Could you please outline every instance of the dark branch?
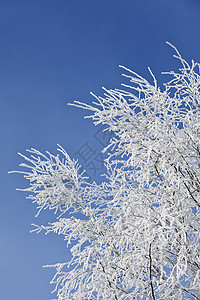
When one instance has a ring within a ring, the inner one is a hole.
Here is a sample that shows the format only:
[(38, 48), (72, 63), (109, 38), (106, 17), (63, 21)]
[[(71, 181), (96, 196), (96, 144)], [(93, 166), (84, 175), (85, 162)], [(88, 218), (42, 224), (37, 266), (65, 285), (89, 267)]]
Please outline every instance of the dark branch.
[(151, 249), (151, 242), (149, 248), (149, 253), (150, 267), (149, 266), (150, 272), (150, 283), (151, 287), (152, 297), (154, 300), (156, 300), (155, 296), (154, 289), (152, 281), (152, 264)]

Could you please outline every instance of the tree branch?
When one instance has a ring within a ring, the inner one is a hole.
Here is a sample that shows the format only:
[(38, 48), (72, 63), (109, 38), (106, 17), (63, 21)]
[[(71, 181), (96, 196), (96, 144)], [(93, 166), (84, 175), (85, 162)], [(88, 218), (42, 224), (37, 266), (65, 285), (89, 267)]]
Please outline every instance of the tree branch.
[(150, 274), (150, 283), (152, 295), (153, 299), (156, 300), (155, 296), (154, 289), (152, 281), (152, 264), (151, 249), (151, 242), (149, 248), (149, 253), (150, 267), (149, 266)]

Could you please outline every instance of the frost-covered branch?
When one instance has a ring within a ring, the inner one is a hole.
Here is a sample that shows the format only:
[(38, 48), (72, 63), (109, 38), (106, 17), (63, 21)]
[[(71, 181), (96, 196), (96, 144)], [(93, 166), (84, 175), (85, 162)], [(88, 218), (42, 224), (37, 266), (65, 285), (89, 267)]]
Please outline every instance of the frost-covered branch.
[(27, 170), (22, 172), (31, 185), (23, 191), (31, 192), (30, 199), (37, 203), (38, 209), (52, 209), (59, 213), (57, 221), (47, 225), (35, 226), (37, 232), (43, 230), (63, 235), (72, 254), (69, 261), (54, 265), (56, 272), (53, 281), (58, 300), (71, 299), (154, 299), (200, 299), (200, 120), (199, 116), (200, 86), (200, 64), (192, 62), (191, 66), (183, 59), (175, 47), (176, 57), (183, 65), (178, 72), (164, 72), (173, 78), (160, 89), (151, 69), (152, 84), (133, 71), (123, 67), (130, 84), (123, 84), (124, 89), (104, 90), (104, 97), (95, 96), (95, 102), (91, 105), (76, 101), (73, 105), (90, 110), (92, 114), (86, 117), (92, 119), (95, 124), (107, 124), (107, 130), (114, 131), (114, 136), (104, 150), (107, 154), (105, 182), (89, 184), (80, 169), (78, 163), (70, 158), (63, 148), (59, 147), (63, 159), (49, 153), (45, 155), (34, 149), (29, 150), (30, 157), (22, 155), (26, 162), (20, 165)]

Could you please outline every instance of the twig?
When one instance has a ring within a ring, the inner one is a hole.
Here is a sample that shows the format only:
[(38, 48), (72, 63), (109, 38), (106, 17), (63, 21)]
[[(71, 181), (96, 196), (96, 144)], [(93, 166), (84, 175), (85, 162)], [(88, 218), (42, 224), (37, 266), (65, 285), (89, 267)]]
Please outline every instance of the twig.
[(152, 264), (151, 249), (151, 242), (149, 248), (149, 253), (150, 265), (149, 270), (150, 268), (150, 282), (152, 295), (153, 299), (156, 300), (154, 292), (154, 289), (152, 281)]

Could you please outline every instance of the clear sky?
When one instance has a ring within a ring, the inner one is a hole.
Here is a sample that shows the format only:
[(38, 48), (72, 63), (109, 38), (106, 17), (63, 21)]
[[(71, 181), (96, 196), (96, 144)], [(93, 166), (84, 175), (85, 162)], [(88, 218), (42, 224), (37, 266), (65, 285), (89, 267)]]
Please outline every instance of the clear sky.
[[(0, 299), (7, 300), (46, 300), (54, 298), (50, 293), (54, 286), (48, 283), (54, 274), (54, 269), (43, 269), (42, 265), (65, 261), (69, 253), (61, 236), (39, 234), (29, 233), (32, 223), (42, 224), (54, 219), (46, 210), (35, 220), (36, 207), (27, 199), (25, 193), (15, 191), (15, 187), (24, 187), (28, 185), (21, 175), (8, 175), (7, 171), (18, 169), (18, 164), (22, 161), (17, 152), (23, 152), (32, 147), (42, 151), (48, 150), (52, 153), (56, 153), (57, 143), (61, 144), (72, 157), (79, 158), (85, 168), (90, 168), (90, 176), (97, 180), (101, 170), (100, 160), (91, 162), (79, 154), (88, 144), (94, 153), (98, 154), (105, 140), (98, 128), (94, 127), (90, 120), (82, 119), (86, 112), (66, 105), (69, 101), (80, 100), (89, 103), (93, 100), (89, 93), (102, 94), (101, 87), (120, 88), (120, 83), (125, 81), (118, 66), (120, 64), (132, 69), (141, 75), (150, 79), (147, 69), (149, 65), (161, 84), (165, 80), (159, 73), (178, 67), (177, 61), (172, 58), (173, 50), (165, 44), (167, 40), (177, 47), (184, 58), (200, 62), (200, 0), (194, 0), (86, 0), (0, 0), (0, 106), (1, 150), (0, 187), (1, 192), (0, 211)], [(91, 170), (95, 163), (96, 170)]]

